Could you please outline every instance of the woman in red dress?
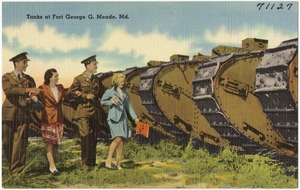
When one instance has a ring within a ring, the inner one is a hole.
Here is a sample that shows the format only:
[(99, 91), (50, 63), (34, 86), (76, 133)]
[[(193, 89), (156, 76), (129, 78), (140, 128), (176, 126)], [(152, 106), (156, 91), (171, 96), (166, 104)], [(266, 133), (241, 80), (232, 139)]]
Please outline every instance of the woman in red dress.
[(63, 85), (57, 84), (59, 79), (59, 75), (55, 69), (50, 69), (45, 72), (44, 79), (44, 84), (39, 87), (42, 91), (41, 90), (39, 99), (40, 99), (43, 105), (42, 116), (42, 121), (40, 133), (41, 133), (46, 143), (46, 154), (49, 164), (49, 169), (52, 175), (57, 175), (59, 172), (56, 167), (55, 162), (55, 156), (58, 149), (58, 145), (62, 139), (63, 135), (64, 128), (62, 110), (62, 100), (65, 95)]

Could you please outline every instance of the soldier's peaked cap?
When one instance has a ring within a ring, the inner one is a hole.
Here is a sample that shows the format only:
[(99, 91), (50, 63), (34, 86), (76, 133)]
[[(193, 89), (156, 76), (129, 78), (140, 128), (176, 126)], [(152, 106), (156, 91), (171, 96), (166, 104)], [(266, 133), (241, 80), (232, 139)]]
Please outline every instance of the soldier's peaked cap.
[(94, 56), (89, 57), (82, 61), (81, 62), (81, 63), (86, 65), (92, 62), (94, 62), (98, 63), (96, 59), (96, 55), (92, 55)]
[(15, 56), (8, 61), (10, 61), (17, 62), (22, 60), (31, 61), (27, 58), (26, 54), (27, 56), (27, 52), (22, 52), (24, 53), (21, 53)]

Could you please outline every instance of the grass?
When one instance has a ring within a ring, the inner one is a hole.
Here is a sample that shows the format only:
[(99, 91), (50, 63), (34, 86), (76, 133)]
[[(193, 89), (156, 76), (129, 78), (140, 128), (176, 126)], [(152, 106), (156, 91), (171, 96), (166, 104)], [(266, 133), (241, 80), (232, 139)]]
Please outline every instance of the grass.
[(122, 170), (109, 171), (104, 168), (104, 163), (108, 150), (108, 145), (102, 144), (98, 144), (97, 149), (97, 162), (100, 167), (96, 167), (90, 171), (84, 171), (80, 170), (80, 139), (66, 140), (60, 145), (56, 162), (60, 172), (60, 176), (50, 176), (48, 169), (48, 164), (45, 156), (43, 139), (35, 139), (30, 141), (27, 151), (26, 167), (22, 173), (9, 173), (5, 157), (2, 153), (2, 187), (7, 188), (297, 188), (298, 184), (297, 176), (291, 175), (287, 175), (286, 170), (295, 174), (297, 170), (297, 166), (287, 166), (282, 162), (274, 161), (271, 154), (265, 155), (240, 155), (228, 149), (224, 149), (218, 153), (210, 154), (206, 149), (195, 149), (191, 142), (183, 149), (174, 142), (166, 140), (154, 145), (139, 143), (132, 139), (124, 144)]

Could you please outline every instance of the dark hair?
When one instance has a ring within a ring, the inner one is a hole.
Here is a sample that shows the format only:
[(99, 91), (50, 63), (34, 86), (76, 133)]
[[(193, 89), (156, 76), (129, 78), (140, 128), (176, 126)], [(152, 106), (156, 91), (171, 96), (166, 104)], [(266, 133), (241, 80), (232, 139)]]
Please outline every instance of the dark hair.
[(57, 72), (56, 69), (52, 68), (50, 69), (49, 69), (45, 72), (44, 79), (44, 84), (49, 85), (50, 81), (50, 78), (54, 75), (52, 74)]
[(84, 63), (85, 68), (87, 68), (87, 65), (91, 64), (89, 63), (91, 62), (87, 63)]

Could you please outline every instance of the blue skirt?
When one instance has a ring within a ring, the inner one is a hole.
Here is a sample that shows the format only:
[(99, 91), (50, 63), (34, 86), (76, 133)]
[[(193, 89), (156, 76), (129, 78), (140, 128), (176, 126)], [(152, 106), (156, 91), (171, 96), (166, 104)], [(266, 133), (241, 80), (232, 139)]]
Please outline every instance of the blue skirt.
[(122, 137), (126, 139), (132, 136), (132, 132), (130, 128), (129, 128), (127, 123), (128, 121), (126, 114), (123, 114), (120, 119), (119, 122), (111, 121), (113, 120), (108, 120), (108, 123), (110, 130), (112, 138), (113, 139), (118, 136)]

